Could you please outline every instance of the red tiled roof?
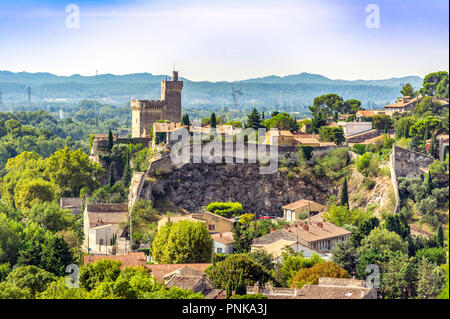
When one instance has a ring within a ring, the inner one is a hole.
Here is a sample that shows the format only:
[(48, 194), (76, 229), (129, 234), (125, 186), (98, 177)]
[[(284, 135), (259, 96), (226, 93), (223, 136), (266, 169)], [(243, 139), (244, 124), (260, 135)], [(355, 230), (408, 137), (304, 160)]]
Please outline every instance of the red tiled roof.
[(95, 262), (99, 260), (111, 260), (120, 261), (122, 264), (121, 269), (130, 266), (143, 266), (147, 265), (145, 253), (141, 252), (132, 252), (125, 255), (88, 255), (84, 256), (84, 266), (88, 265), (87, 264)]
[(211, 265), (210, 263), (196, 263), (192, 264), (147, 264), (146, 266), (155, 277), (156, 281), (163, 282), (164, 278), (164, 276), (186, 266), (195, 269), (204, 273), (205, 269)]

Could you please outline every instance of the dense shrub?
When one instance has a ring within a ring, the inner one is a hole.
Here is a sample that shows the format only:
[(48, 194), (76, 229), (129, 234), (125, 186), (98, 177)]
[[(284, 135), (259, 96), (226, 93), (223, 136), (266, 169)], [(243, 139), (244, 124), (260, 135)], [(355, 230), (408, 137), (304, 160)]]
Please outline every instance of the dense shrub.
[(243, 210), (242, 204), (238, 202), (212, 202), (214, 203), (210, 203), (207, 207), (207, 210), (215, 214), (228, 218), (235, 217), (241, 214), (242, 214)]

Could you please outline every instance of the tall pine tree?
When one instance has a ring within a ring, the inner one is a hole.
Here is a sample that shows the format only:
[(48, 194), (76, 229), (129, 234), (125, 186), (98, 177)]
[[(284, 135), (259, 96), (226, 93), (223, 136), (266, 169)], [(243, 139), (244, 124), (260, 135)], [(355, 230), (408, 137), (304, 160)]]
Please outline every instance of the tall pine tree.
[(442, 224), (440, 224), (438, 230), (438, 231), (436, 235), (436, 242), (439, 247), (444, 247), (444, 235), (443, 233)]
[(109, 169), (109, 186), (111, 186), (112, 187), (115, 183), (116, 181), (114, 175), (113, 167), (113, 163), (111, 163)]
[(215, 113), (212, 113), (210, 119), (210, 127), (212, 128), (216, 128), (217, 124), (216, 117)]

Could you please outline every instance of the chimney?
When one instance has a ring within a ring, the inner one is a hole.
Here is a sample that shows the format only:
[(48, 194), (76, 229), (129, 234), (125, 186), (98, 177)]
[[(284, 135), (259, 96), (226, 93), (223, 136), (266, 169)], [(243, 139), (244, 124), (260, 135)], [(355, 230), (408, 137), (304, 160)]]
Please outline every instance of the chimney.
[(221, 233), (219, 234), (220, 238), (223, 238), (223, 234)]
[(304, 223), (303, 228), (305, 231), (309, 231), (309, 227), (306, 223), (305, 225)]
[(322, 228), (323, 228), (323, 223), (321, 222), (317, 222), (317, 227)]
[(270, 231), (271, 233), (275, 231), (274, 228), (271, 228)]

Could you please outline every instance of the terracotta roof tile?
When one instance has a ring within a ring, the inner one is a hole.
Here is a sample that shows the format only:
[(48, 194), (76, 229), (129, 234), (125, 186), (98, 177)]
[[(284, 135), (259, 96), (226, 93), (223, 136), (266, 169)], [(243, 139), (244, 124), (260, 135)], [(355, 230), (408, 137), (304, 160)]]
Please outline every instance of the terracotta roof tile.
[(157, 281), (162, 282), (163, 282), (164, 278), (164, 276), (174, 271), (182, 268), (186, 266), (197, 270), (202, 272), (206, 271), (204, 270), (212, 264), (209, 263), (198, 263), (194, 264), (147, 264), (146, 266), (155, 277)]
[(84, 266), (88, 265), (87, 264), (95, 262), (99, 260), (111, 260), (120, 261), (122, 264), (121, 269), (130, 266), (143, 266), (147, 265), (145, 253), (141, 252), (133, 252), (125, 255), (88, 255), (84, 256)]

